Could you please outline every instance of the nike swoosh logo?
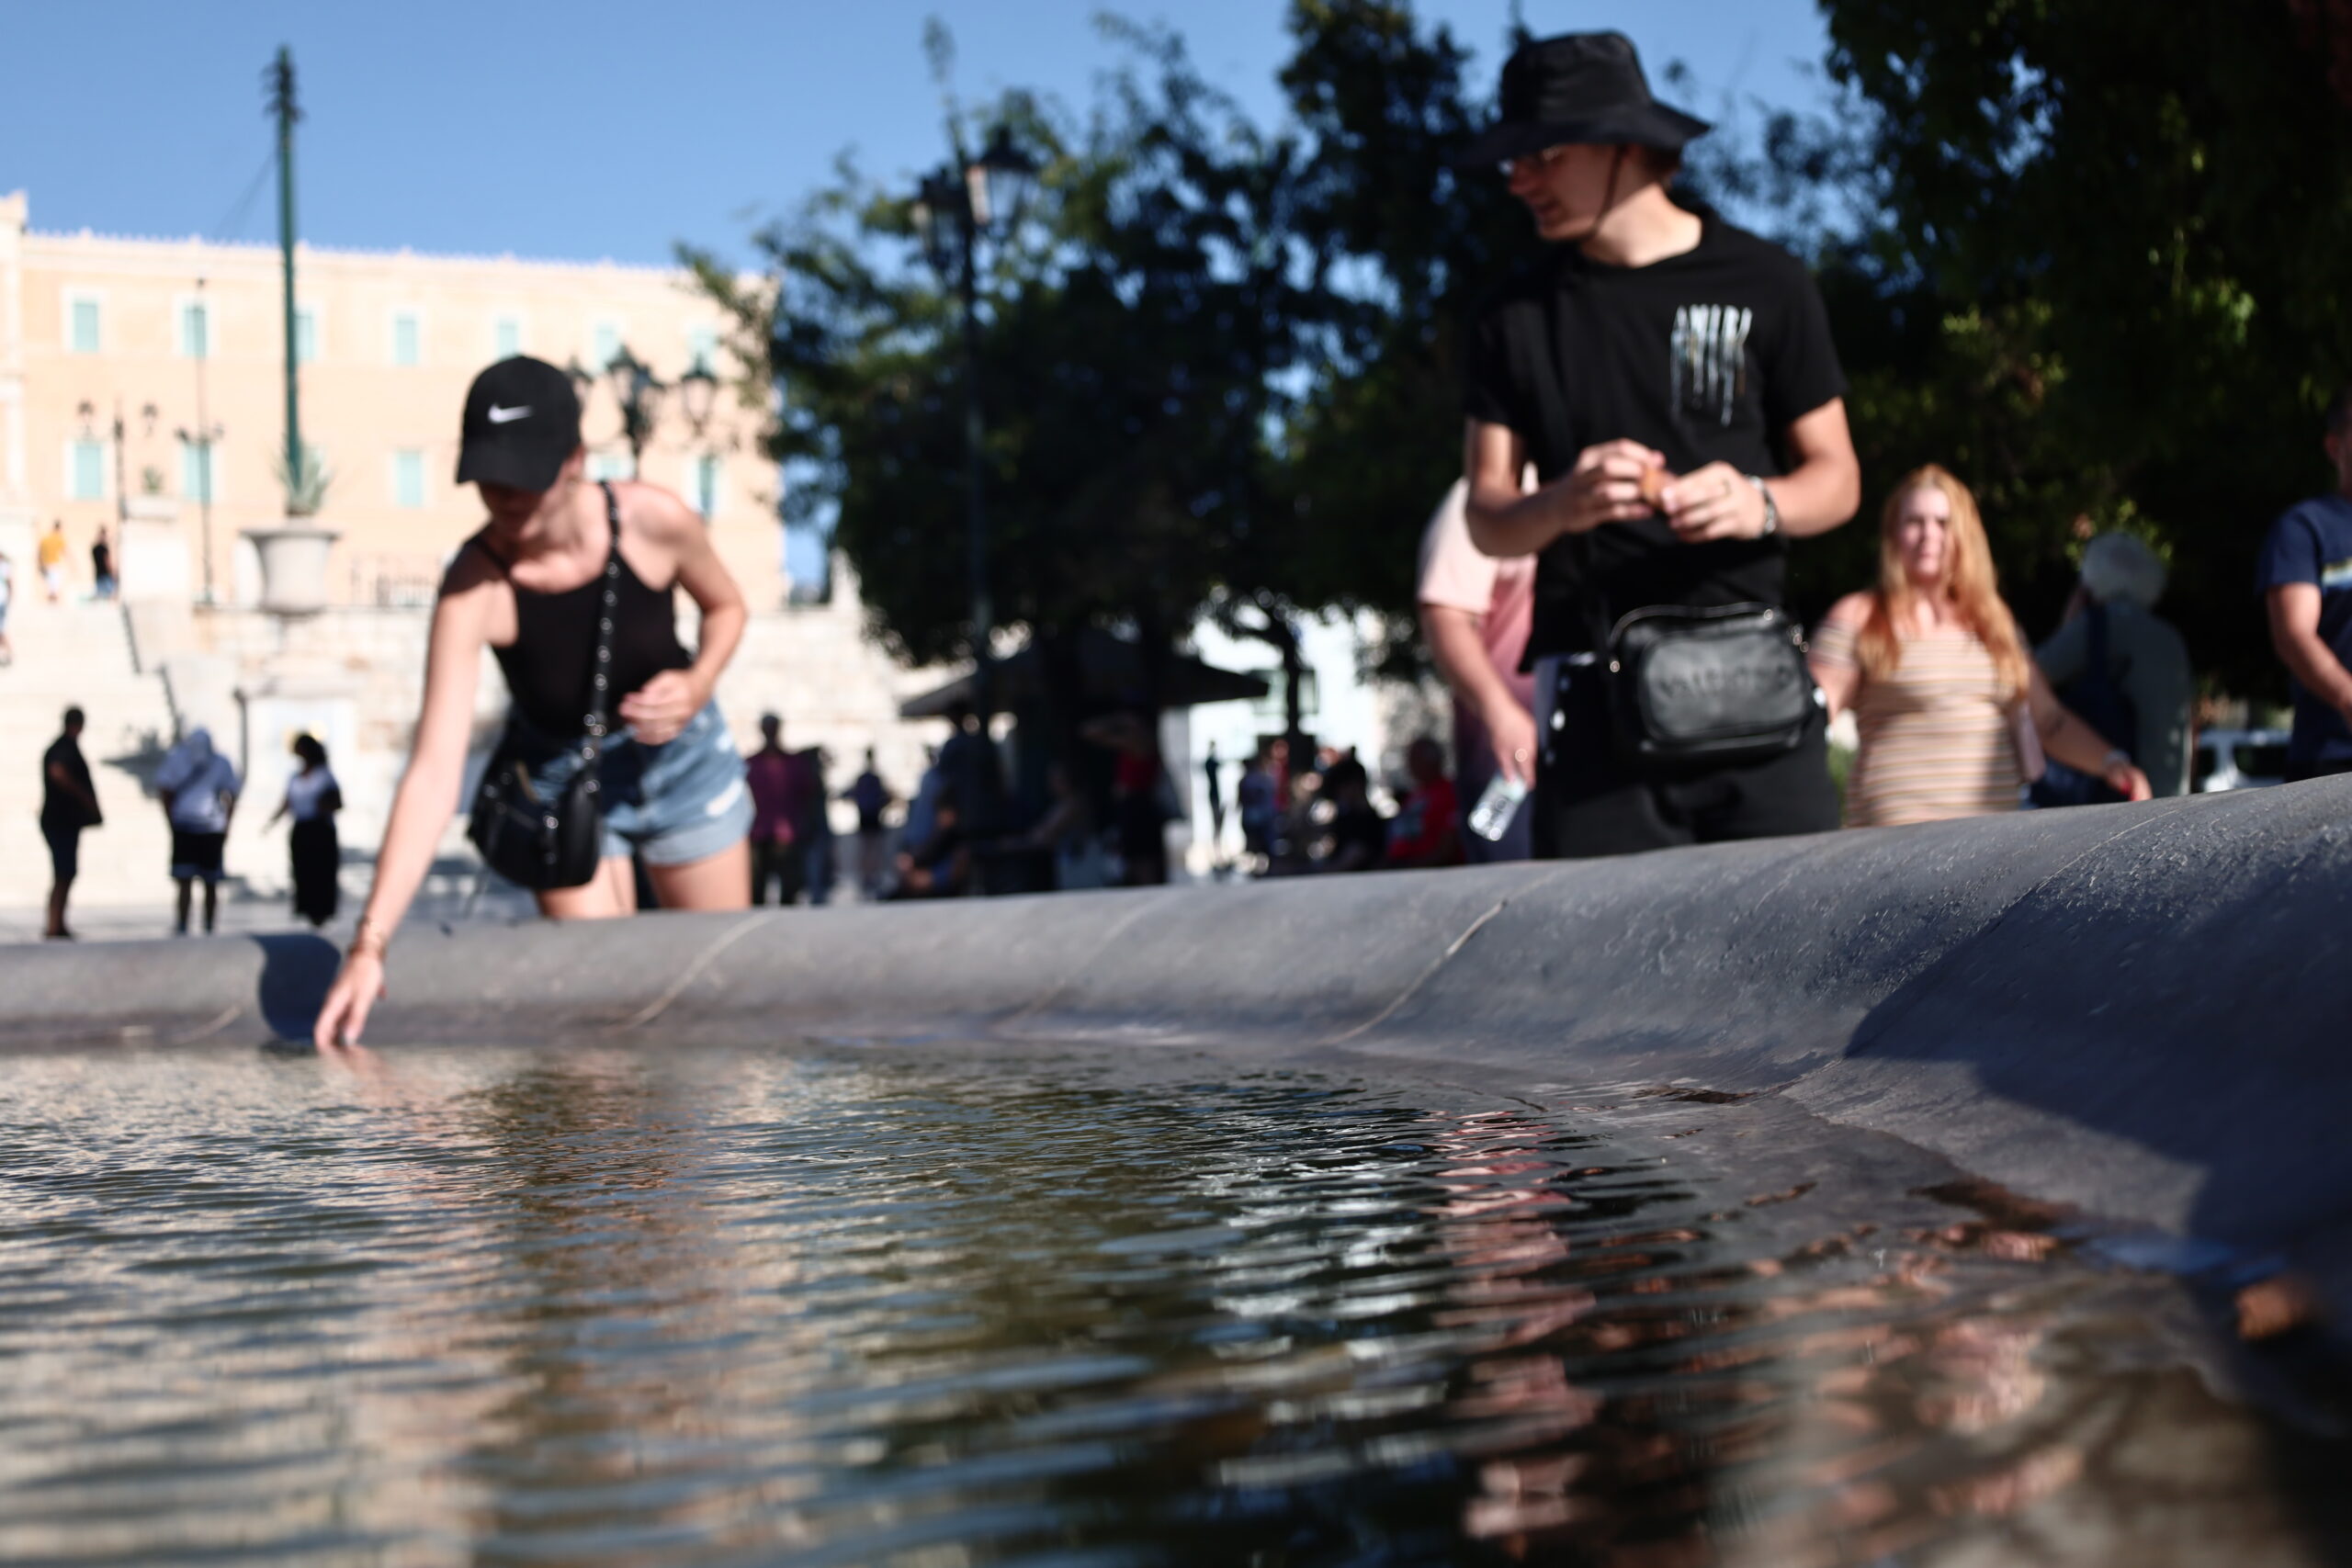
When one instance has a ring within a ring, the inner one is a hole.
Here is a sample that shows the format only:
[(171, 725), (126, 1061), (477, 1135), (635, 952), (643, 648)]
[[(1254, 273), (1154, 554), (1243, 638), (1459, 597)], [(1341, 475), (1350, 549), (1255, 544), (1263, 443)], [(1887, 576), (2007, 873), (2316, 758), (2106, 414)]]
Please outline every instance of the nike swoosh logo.
[(488, 409), (486, 418), (493, 424), (507, 423), (529, 416), (533, 411), (530, 406), (503, 407), (492, 403)]

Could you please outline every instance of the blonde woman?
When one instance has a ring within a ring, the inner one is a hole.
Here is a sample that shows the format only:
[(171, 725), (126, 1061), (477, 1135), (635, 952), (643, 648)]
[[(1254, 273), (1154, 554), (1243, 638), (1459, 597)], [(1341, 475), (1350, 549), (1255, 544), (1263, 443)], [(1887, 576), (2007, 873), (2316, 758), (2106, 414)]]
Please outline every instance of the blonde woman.
[(1845, 794), (1846, 826), (1883, 826), (2013, 811), (2030, 771), (2024, 752), (2037, 750), (2106, 783), (2132, 801), (2150, 798), (2149, 781), (2128, 757), (2058, 703), (2034, 664), (1999, 593), (1990, 548), (1972, 492), (1944, 468), (1929, 464), (1905, 477), (1890, 495), (1882, 513), (1879, 587), (1839, 600), (1815, 633), (1809, 664), (1835, 714), (1852, 708), (1861, 740)]

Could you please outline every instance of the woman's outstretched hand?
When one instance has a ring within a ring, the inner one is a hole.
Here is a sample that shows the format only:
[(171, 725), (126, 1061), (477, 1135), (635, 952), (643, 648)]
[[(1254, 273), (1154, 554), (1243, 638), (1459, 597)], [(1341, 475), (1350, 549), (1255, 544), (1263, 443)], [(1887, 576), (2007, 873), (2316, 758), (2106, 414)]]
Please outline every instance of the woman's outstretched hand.
[(383, 957), (372, 952), (355, 951), (346, 958), (325, 999), (314, 1025), (314, 1045), (322, 1054), (340, 1054), (345, 1048), (357, 1045), (372, 1006), (386, 996)]
[(659, 746), (675, 739), (707, 702), (709, 694), (691, 671), (674, 670), (658, 673), (638, 691), (624, 697), (618, 705), (617, 716), (629, 727), (639, 742)]

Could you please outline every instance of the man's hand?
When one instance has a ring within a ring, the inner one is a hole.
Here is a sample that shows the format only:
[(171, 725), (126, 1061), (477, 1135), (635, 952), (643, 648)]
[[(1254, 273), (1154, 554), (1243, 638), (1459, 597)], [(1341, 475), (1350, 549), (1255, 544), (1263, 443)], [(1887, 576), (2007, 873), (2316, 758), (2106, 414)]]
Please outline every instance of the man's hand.
[(1532, 785), (1539, 739), (1534, 717), (1514, 699), (1497, 704), (1498, 712), (1484, 716), (1498, 771), (1522, 784)]
[(1565, 534), (1581, 534), (1609, 523), (1641, 520), (1655, 515), (1657, 511), (1644, 496), (1644, 475), (1664, 468), (1664, 456), (1634, 441), (1619, 439), (1583, 449), (1568, 476), (1548, 489), (1557, 503), (1565, 507)]
[(620, 720), (630, 728), (639, 742), (658, 746), (675, 739), (708, 701), (709, 694), (692, 671), (673, 670), (658, 673), (638, 691), (623, 698), (617, 710)]
[(2104, 771), (2103, 779), (2109, 788), (2125, 796), (2127, 801), (2137, 802), (2152, 799), (2152, 786), (2144, 773), (2127, 759), (2113, 762)]
[(1762, 495), (1746, 475), (1729, 464), (1717, 461), (1672, 481), (1667, 488), (1661, 505), (1679, 541), (1690, 543), (1760, 537), (1764, 535), (1766, 513)]

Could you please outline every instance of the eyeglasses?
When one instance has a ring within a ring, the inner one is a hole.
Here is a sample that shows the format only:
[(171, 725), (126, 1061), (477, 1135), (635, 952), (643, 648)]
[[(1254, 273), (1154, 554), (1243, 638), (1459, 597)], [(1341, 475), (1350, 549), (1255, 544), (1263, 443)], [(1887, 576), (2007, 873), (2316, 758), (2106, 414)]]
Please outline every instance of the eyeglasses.
[(1514, 175), (1520, 165), (1526, 164), (1541, 170), (1552, 168), (1565, 157), (1573, 144), (1562, 143), (1546, 147), (1532, 152), (1501, 160), (1497, 167), (1507, 179)]

